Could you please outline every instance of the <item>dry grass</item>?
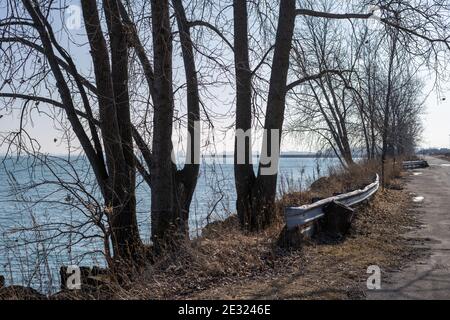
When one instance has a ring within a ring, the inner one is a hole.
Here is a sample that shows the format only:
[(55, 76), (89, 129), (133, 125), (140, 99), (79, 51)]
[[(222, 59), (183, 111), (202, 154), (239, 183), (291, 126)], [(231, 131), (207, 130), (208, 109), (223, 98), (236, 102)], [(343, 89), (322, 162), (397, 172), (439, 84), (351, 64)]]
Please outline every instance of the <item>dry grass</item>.
[[(295, 192), (284, 195), (279, 202), (280, 208), (287, 206), (297, 206), (312, 202), (318, 198), (326, 198), (334, 195), (338, 193), (343, 193), (363, 188), (374, 181), (376, 173), (380, 174), (381, 171), (379, 162), (369, 161), (360, 164), (356, 164), (347, 170), (331, 168), (328, 176), (320, 178), (313, 183), (308, 191), (304, 192)], [(398, 160), (394, 163), (391, 159), (385, 166), (386, 181), (388, 186), (401, 176), (401, 165), (402, 161)]]
[(249, 277), (238, 279), (230, 284), (217, 283), (208, 289), (194, 292), (184, 297), (195, 299), (324, 299), (348, 299), (363, 298), (367, 267), (374, 264), (380, 266), (383, 270), (399, 268), (417, 254), (401, 235), (416, 225), (413, 217), (408, 214), (409, 200), (408, 196), (400, 190), (388, 190), (379, 193), (371, 204), (360, 209), (350, 234), (344, 242), (337, 244), (319, 244), (312, 242), (297, 251), (275, 253), (270, 262), (266, 261), (264, 271)]
[(434, 155), (434, 157), (442, 159), (448, 161), (450, 161), (450, 154), (448, 153), (446, 154), (438, 155)]
[(395, 178), (401, 173), (396, 165), (389, 166), (387, 171), (390, 188), (379, 192), (369, 204), (359, 208), (349, 236), (341, 243), (319, 243), (311, 241), (298, 250), (285, 250), (277, 247), (276, 242), (284, 225), (282, 221), (282, 208), (287, 205), (300, 205), (310, 202), (315, 197), (323, 197), (361, 187), (370, 182), (379, 168), (374, 163), (367, 163), (363, 166), (355, 166), (348, 172), (333, 172), (330, 177), (315, 183), (310, 191), (285, 195), (278, 202), (279, 221), (266, 231), (256, 234), (245, 234), (239, 230), (237, 219), (234, 215), (224, 222), (214, 223), (206, 227), (201, 237), (189, 243), (176, 255), (167, 256), (155, 264), (149, 266), (130, 280), (127, 285), (117, 286), (110, 285), (104, 290), (88, 294), (69, 295), (65, 294), (54, 297), (60, 299), (96, 299), (100, 298), (129, 299), (332, 299), (362, 298), (367, 267), (375, 263), (384, 269), (396, 269), (415, 256), (415, 251), (407, 244), (402, 235), (416, 225), (414, 218), (409, 212), (410, 203), (408, 195), (401, 189), (401, 181)]
[[(276, 242), (283, 227), (281, 220), (265, 232), (256, 234), (244, 234), (239, 230), (235, 216), (222, 223), (216, 223), (207, 227), (202, 237), (187, 245), (180, 255), (169, 257), (148, 268), (145, 273), (126, 290), (122, 289), (116, 298), (153, 299), (334, 299), (363, 298), (367, 267), (374, 264), (379, 266), (384, 270), (398, 268), (416, 256), (416, 251), (409, 245), (402, 235), (416, 226), (415, 218), (409, 213), (410, 201), (409, 197), (401, 188), (401, 180), (394, 178), (401, 173), (396, 165), (386, 171), (390, 187), (378, 193), (370, 204), (360, 207), (349, 236), (342, 243), (322, 244), (311, 241), (299, 250), (284, 250), (277, 247)], [(350, 173), (334, 172), (327, 180), (326, 188), (316, 186), (307, 192), (285, 195), (279, 202), (279, 214), (285, 205), (296, 205), (303, 204), (318, 196), (323, 197), (361, 187), (369, 182), (366, 177), (373, 176), (378, 169), (376, 163), (353, 167)]]

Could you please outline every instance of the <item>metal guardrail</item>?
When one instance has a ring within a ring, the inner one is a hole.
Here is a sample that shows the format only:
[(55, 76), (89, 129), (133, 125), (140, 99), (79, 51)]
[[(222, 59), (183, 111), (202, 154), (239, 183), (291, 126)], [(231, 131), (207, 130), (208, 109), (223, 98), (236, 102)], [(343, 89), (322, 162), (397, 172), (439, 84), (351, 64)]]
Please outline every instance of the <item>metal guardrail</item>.
[(324, 206), (334, 201), (339, 202), (349, 207), (362, 202), (370, 198), (379, 188), (379, 177), (377, 173), (375, 181), (367, 186), (363, 189), (358, 190), (324, 199), (311, 204), (298, 207), (286, 207), (284, 211), (287, 228), (292, 229), (298, 226), (304, 225), (309, 223), (324, 216), (323, 210)]
[(429, 164), (424, 160), (419, 160), (415, 161), (404, 161), (403, 163), (403, 167), (404, 169), (408, 169), (425, 168), (429, 166)]

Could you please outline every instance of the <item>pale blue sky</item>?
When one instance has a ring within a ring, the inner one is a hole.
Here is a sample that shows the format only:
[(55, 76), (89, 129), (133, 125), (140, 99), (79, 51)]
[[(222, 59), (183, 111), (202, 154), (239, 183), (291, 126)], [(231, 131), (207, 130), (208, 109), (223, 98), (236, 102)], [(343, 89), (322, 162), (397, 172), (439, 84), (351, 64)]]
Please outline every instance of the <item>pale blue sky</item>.
[[(450, 97), (443, 101), (437, 98), (436, 94), (431, 94), (426, 102), (426, 109), (423, 118), (424, 131), (422, 140), (419, 146), (426, 147), (450, 147)], [(35, 115), (33, 124), (28, 126), (30, 132), (42, 146), (44, 152), (62, 154), (66, 153), (66, 146), (59, 141), (55, 143), (53, 139), (61, 134), (54, 129), (52, 121), (45, 117)], [(0, 131), (4, 132), (17, 129), (18, 119), (17, 115), (10, 117), (4, 117), (0, 119)], [(300, 142), (295, 144), (290, 141), (286, 141), (282, 146), (282, 150), (289, 151), (301, 151), (307, 149), (307, 146), (301, 146)], [(216, 147), (220, 151), (225, 148), (228, 152), (232, 150), (232, 145), (226, 144), (218, 143)], [(0, 150), (1, 153), (6, 150)]]
[[(450, 92), (449, 88), (438, 97), (433, 91), (426, 100), (426, 109), (423, 116), (423, 124), (424, 128), (423, 137), (420, 146), (425, 147), (450, 147)], [(67, 148), (65, 144), (61, 144), (59, 137), (61, 133), (54, 129), (53, 121), (46, 117), (35, 114), (32, 121), (27, 126), (29, 133), (40, 143), (43, 152), (62, 154), (67, 153)], [(90, 60), (86, 51), (87, 47), (80, 48), (71, 45), (70, 52), (74, 55), (77, 65), (84, 70), (89, 69), (90, 64)], [(0, 132), (3, 133), (17, 129), (19, 121), (19, 114), (14, 113), (9, 116), (3, 116), (0, 120)], [(294, 143), (290, 139), (282, 145), (282, 150), (287, 151), (297, 151), (310, 150), (308, 145), (298, 141)], [(220, 142), (215, 145), (218, 151), (226, 150), (229, 152), (233, 150), (232, 143), (233, 139), (226, 137), (224, 142)], [(216, 127), (220, 132), (221, 126), (230, 124), (231, 119), (222, 121), (222, 125), (220, 123), (216, 123)], [(84, 42), (83, 36), (76, 35), (83, 32), (82, 28), (81, 31), (71, 33), (80, 42)], [(222, 94), (224, 95), (224, 100), (228, 100), (231, 93), (229, 90), (224, 90)], [(433, 83), (431, 80), (426, 83), (426, 87), (431, 87)], [(0, 147), (0, 153), (5, 152), (5, 147)], [(0, 17), (3, 17), (4, 13), (0, 7)], [(63, 38), (61, 43), (68, 43)], [(59, 138), (57, 142), (53, 142), (55, 138)], [(73, 140), (74, 145), (77, 145), (77, 141)], [(441, 99), (445, 97), (445, 102)], [(72, 2), (77, 4), (76, 0)]]
[(427, 100), (425, 114), (423, 117), (423, 123), (424, 127), (423, 140), (420, 144), (425, 147), (445, 147), (450, 148), (450, 93), (448, 90), (445, 95), (446, 99), (445, 101), (438, 99), (434, 93)]

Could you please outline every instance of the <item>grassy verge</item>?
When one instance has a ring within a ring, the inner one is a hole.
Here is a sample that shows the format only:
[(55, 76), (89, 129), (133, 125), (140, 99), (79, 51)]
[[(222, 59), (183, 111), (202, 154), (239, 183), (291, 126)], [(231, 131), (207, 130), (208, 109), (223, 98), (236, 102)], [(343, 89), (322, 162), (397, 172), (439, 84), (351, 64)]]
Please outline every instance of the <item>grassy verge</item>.
[(403, 236), (408, 231), (417, 226), (415, 218), (409, 213), (410, 203), (409, 195), (403, 191), (399, 168), (395, 165), (388, 165), (387, 174), (389, 183), (388, 188), (379, 191), (370, 203), (360, 207), (350, 233), (345, 240), (339, 243), (327, 243), (311, 241), (298, 250), (287, 250), (278, 248), (275, 243), (284, 225), (281, 214), (283, 206), (305, 204), (317, 197), (324, 197), (362, 187), (371, 181), (379, 168), (374, 163), (367, 163), (361, 166), (356, 166), (345, 172), (334, 172), (328, 177), (317, 181), (309, 191), (284, 195), (278, 202), (280, 219), (274, 226), (262, 233), (254, 234), (245, 234), (240, 231), (235, 217), (231, 217), (226, 222), (212, 224), (206, 228), (203, 236), (189, 244), (181, 254), (176, 257), (168, 257), (156, 265), (149, 267), (143, 275), (126, 290), (122, 289), (121, 297), (152, 299), (351, 299), (364, 298), (367, 266), (378, 265), (384, 270), (397, 269), (416, 256), (417, 252), (408, 243)]
[(442, 159), (448, 161), (450, 161), (450, 154), (443, 154), (441, 155), (434, 155), (434, 157)]
[(415, 251), (402, 236), (418, 224), (409, 212), (411, 206), (409, 196), (402, 188), (403, 183), (398, 165), (388, 164), (387, 171), (388, 188), (379, 191), (370, 203), (359, 207), (349, 235), (344, 241), (331, 243), (311, 240), (303, 245), (301, 249), (291, 250), (278, 248), (276, 242), (284, 226), (282, 214), (284, 206), (306, 204), (318, 197), (327, 197), (337, 193), (361, 188), (371, 182), (379, 168), (374, 162), (352, 167), (349, 171), (334, 171), (328, 177), (317, 180), (308, 191), (286, 194), (278, 202), (278, 221), (269, 230), (256, 234), (247, 234), (240, 231), (236, 217), (232, 216), (225, 221), (212, 224), (206, 227), (201, 237), (189, 243), (175, 256), (167, 256), (156, 264), (149, 266), (125, 285), (119, 286), (109, 285), (106, 289), (89, 295), (85, 293), (76, 295), (56, 295), (55, 299), (93, 299), (102, 298), (125, 299), (357, 299), (364, 298), (367, 266), (378, 265), (384, 270), (397, 269), (416, 256)]

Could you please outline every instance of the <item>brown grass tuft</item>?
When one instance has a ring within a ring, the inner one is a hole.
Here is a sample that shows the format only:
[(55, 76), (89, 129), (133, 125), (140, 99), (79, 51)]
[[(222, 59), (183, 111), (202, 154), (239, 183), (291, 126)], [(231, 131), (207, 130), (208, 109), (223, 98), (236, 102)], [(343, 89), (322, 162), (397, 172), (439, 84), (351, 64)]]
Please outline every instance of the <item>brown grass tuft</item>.
[[(335, 299), (362, 298), (367, 266), (375, 264), (385, 269), (397, 268), (414, 257), (416, 253), (405, 241), (402, 235), (416, 225), (415, 219), (408, 211), (410, 204), (408, 196), (402, 189), (402, 182), (394, 177), (401, 175), (398, 165), (391, 164), (386, 170), (388, 186), (396, 186), (378, 192), (373, 201), (359, 209), (350, 234), (343, 243), (328, 244), (308, 243), (300, 250), (284, 250), (276, 247), (276, 241), (284, 225), (281, 220), (266, 231), (256, 234), (245, 234), (239, 230), (236, 215), (222, 222), (216, 222), (205, 228), (203, 236), (186, 245), (177, 256), (168, 256), (157, 264), (151, 266), (127, 289), (121, 289), (118, 297), (144, 299), (256, 299), (262, 298), (279, 299)], [(335, 171), (328, 178), (308, 191), (286, 194), (279, 200), (277, 209), (281, 218), (283, 206), (309, 203), (314, 197), (324, 197), (362, 187), (371, 182), (379, 168), (376, 163), (365, 163), (351, 168), (349, 172)]]
[(287, 250), (278, 248), (276, 242), (284, 225), (282, 217), (283, 207), (307, 204), (317, 197), (327, 197), (339, 192), (344, 192), (362, 187), (371, 182), (379, 168), (375, 162), (352, 166), (349, 171), (332, 171), (329, 177), (320, 179), (307, 191), (283, 195), (277, 204), (278, 221), (271, 228), (256, 234), (243, 232), (239, 229), (237, 217), (233, 215), (223, 222), (214, 222), (205, 228), (201, 237), (185, 244), (180, 252), (168, 255), (133, 276), (129, 282), (120, 286), (111, 284), (106, 290), (83, 295), (67, 293), (54, 297), (62, 299), (279, 299), (352, 299), (365, 297), (363, 291), (368, 266), (374, 264), (381, 266), (384, 270), (397, 268), (416, 256), (416, 252), (406, 242), (402, 235), (417, 224), (409, 212), (410, 203), (408, 195), (402, 189), (399, 165), (391, 162), (387, 167), (388, 188), (379, 191), (370, 203), (359, 208), (349, 236), (341, 243), (322, 243), (308, 242), (299, 250)]

